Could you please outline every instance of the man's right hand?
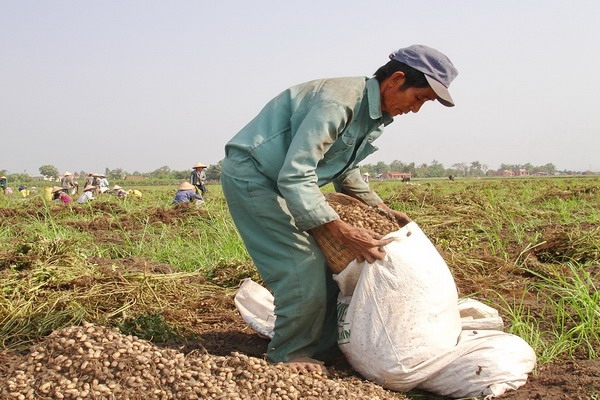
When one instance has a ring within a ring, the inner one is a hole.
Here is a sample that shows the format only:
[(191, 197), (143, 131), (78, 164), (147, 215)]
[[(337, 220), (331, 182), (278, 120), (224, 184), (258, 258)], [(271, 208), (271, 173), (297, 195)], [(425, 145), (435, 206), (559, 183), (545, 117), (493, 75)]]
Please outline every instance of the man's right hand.
[(382, 236), (371, 230), (365, 228), (355, 227), (346, 223), (340, 219), (323, 224), (331, 236), (341, 241), (344, 245), (356, 258), (358, 262), (366, 261), (370, 263), (383, 259), (386, 253), (383, 247), (394, 240), (390, 238), (381, 241)]

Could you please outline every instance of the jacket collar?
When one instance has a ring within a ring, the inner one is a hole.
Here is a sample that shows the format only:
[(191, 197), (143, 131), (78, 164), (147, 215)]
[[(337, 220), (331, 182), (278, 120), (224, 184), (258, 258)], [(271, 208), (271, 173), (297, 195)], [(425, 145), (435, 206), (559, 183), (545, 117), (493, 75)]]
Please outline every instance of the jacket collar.
[(393, 122), (393, 118), (388, 114), (382, 112), (381, 107), (381, 97), (379, 83), (374, 77), (368, 79), (366, 83), (368, 104), (369, 104), (369, 115), (373, 120), (381, 119), (385, 127), (386, 126)]

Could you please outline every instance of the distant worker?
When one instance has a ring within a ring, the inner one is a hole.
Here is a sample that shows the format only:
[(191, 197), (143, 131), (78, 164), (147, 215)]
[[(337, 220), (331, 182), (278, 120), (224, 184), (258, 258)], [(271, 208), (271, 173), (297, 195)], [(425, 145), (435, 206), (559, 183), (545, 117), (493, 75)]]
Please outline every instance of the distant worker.
[(68, 194), (64, 192), (62, 187), (60, 186), (54, 186), (52, 189), (52, 201), (59, 201), (66, 204), (67, 203), (71, 203), (72, 201)]
[(194, 165), (194, 166), (190, 176), (190, 182), (196, 189), (196, 193), (201, 192), (203, 197), (208, 191), (205, 184), (206, 180), (206, 175), (205, 170), (207, 167), (204, 163), (198, 163)]
[(94, 193), (95, 194), (99, 194), (100, 192), (100, 183), (101, 175), (97, 173), (90, 173), (86, 179), (86, 181), (85, 186), (92, 185), (90, 186), (95, 186)]
[(100, 193), (104, 193), (108, 191), (109, 191), (109, 183), (105, 175), (99, 174), (98, 179), (98, 186)]
[(7, 185), (7, 178), (4, 176), (0, 176), (0, 186), (2, 190), (5, 194), (6, 191)]
[(94, 185), (96, 178), (96, 177), (94, 173), (88, 173), (84, 185), (84, 187), (89, 186), (96, 186)]
[(172, 203), (173, 204), (186, 203), (190, 203), (195, 201), (199, 204), (203, 203), (203, 197), (195, 192), (195, 187), (191, 183), (183, 182), (179, 185), (178, 190)]
[(82, 194), (81, 194), (77, 200), (77, 203), (82, 204), (92, 200), (94, 200), (93, 193), (93, 192), (96, 187), (92, 185), (87, 185), (84, 189)]
[(112, 189), (112, 193), (118, 197), (119, 198), (124, 198), (127, 194), (127, 192), (120, 186), (115, 184)]
[(18, 187), (18, 189), (20, 193), (23, 198), (26, 198), (30, 196), (30, 190), (26, 188), (28, 187), (26, 185), (22, 185)]
[(78, 183), (74, 180), (74, 176), (69, 171), (65, 172), (62, 178), (61, 179), (61, 184), (62, 190), (66, 193), (71, 195), (76, 193), (78, 190)]

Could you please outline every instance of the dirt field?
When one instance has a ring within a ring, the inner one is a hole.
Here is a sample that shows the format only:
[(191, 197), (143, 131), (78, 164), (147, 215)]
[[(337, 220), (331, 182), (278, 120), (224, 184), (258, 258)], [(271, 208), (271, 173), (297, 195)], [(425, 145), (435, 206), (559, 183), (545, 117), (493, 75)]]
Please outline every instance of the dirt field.
[[(175, 307), (166, 307), (163, 312), (166, 321), (176, 321), (181, 326), (187, 326), (189, 332), (193, 332), (195, 340), (171, 341), (158, 345), (162, 348), (176, 350), (185, 354), (200, 352), (212, 355), (229, 357), (235, 352), (262, 359), (268, 342), (257, 335), (245, 324), (235, 308), (233, 301), (233, 290), (221, 290), (204, 296), (202, 302), (195, 305), (193, 310), (182, 310)], [(572, 359), (563, 359), (548, 365), (539, 366), (526, 385), (515, 391), (509, 392), (501, 398), (517, 400), (536, 399), (600, 399), (600, 360), (589, 360), (576, 356)], [(153, 263), (147, 260), (131, 258), (119, 259), (108, 259), (96, 258), (89, 261), (100, 266), (110, 266), (112, 272), (137, 270), (157, 274), (172, 272), (176, 269), (168, 265)], [(118, 242), (119, 238), (110, 228), (110, 220), (99, 218), (92, 223), (88, 223), (79, 227), (94, 234), (98, 242)], [(347, 363), (342, 360), (329, 366), (333, 379), (353, 385), (372, 385), (358, 377)], [(225, 287), (243, 276), (239, 268), (224, 265), (210, 282)], [(158, 209), (148, 211), (149, 219), (169, 224), (185, 216), (187, 211)], [(6, 375), (15, 369), (27, 355), (5, 352), (0, 355), (0, 375)], [(464, 279), (457, 277), (456, 282), (461, 295), (471, 293), (475, 290), (480, 290), (484, 280), (477, 281)], [(525, 287), (517, 281), (531, 278), (509, 271), (504, 271), (507, 275), (502, 278), (512, 280), (514, 287)], [(443, 399), (441, 397), (418, 391), (406, 393), (407, 398), (422, 399)], [(405, 399), (401, 394), (390, 392), (376, 392), (380, 398)], [(127, 228), (129, 221), (127, 216), (122, 216), (119, 225)], [(599, 283), (600, 267), (595, 270), (595, 282)], [(498, 275), (497, 271), (489, 271), (489, 276)], [(509, 289), (505, 289), (504, 296), (510, 296)], [(542, 305), (532, 304), (532, 307), (542, 309)], [(4, 215), (5, 219), (19, 215)], [(89, 285), (93, 282), (81, 282), (82, 285)], [(527, 301), (535, 302), (533, 297)], [(515, 292), (515, 297), (522, 294)], [(193, 319), (188, 319), (191, 312)], [(35, 398), (49, 398), (40, 396)]]
[[(232, 297), (223, 292), (221, 295), (205, 297), (202, 306), (195, 310), (195, 320), (190, 327), (196, 334), (196, 340), (174, 341), (159, 345), (163, 348), (172, 349), (188, 354), (195, 351), (206, 352), (212, 355), (229, 357), (235, 351), (252, 357), (263, 358), (268, 341), (255, 334), (240, 317), (234, 305)], [(538, 399), (562, 399), (569, 400), (598, 399), (600, 384), (600, 360), (573, 359), (560, 361), (552, 364), (539, 367), (527, 384), (516, 391), (509, 392), (501, 397), (515, 400)], [(334, 379), (352, 385), (362, 385), (366, 387), (368, 383), (361, 379), (346, 362), (340, 361), (328, 367)], [(170, 271), (169, 266), (149, 263), (144, 260), (124, 259), (119, 261), (122, 268), (129, 271), (137, 269), (157, 273)], [(0, 358), (0, 372), (7, 373), (23, 360), (24, 354), (19, 357), (3, 354)], [(414, 391), (405, 395), (409, 398), (420, 399), (442, 399), (446, 398), (419, 391)], [(167, 319), (178, 319), (176, 310), (165, 310)], [(387, 391), (388, 398), (404, 399), (404, 396)], [(115, 260), (96, 259), (95, 262), (115, 265)], [(225, 269), (221, 275), (230, 276)]]
[[(507, 392), (502, 398), (517, 400), (528, 400), (539, 399), (547, 400), (560, 399), (569, 400), (600, 399), (600, 360), (573, 359), (539, 367), (535, 375), (531, 376), (527, 384), (516, 391)], [(204, 338), (198, 345), (204, 346), (210, 354), (226, 355), (234, 351), (238, 351), (256, 357), (263, 357), (268, 341), (260, 338), (252, 332), (235, 312), (230, 312), (235, 308), (231, 302), (226, 305), (221, 314), (230, 316), (215, 326), (210, 326), (200, 335)], [(335, 376), (345, 379), (355, 379), (359, 378), (347, 363), (341, 362), (330, 367)], [(445, 399), (445, 397), (436, 396), (422, 392), (416, 391), (408, 394), (408, 398), (423, 399)]]
[[(515, 391), (511, 391), (500, 397), (515, 400), (531, 400), (535, 399), (546, 400), (593, 400), (600, 399), (600, 360), (577, 359), (565, 360), (539, 367), (526, 385)], [(263, 357), (268, 341), (260, 338), (251, 331), (235, 311), (235, 307), (231, 301), (222, 306), (221, 315), (229, 316), (216, 325), (208, 326), (201, 334), (203, 340), (197, 344), (202, 346), (211, 354), (227, 355), (233, 351), (238, 351), (256, 357)], [(330, 367), (334, 375), (344, 379), (360, 379), (346, 362), (340, 362)], [(417, 399), (446, 399), (446, 397), (436, 396), (418, 390), (407, 394), (407, 397)]]

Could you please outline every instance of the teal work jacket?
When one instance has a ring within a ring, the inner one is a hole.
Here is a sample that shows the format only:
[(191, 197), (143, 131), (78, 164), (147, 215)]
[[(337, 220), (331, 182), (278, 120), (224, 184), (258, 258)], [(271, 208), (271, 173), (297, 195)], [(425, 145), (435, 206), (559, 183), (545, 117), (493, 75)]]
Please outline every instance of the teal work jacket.
[(377, 149), (372, 142), (383, 133), (383, 127), (393, 121), (392, 117), (382, 112), (378, 80), (373, 78), (357, 77), (315, 80), (289, 88), (267, 103), (257, 116), (226, 144), (221, 173), (233, 178), (257, 183), (271, 188), (284, 198), (298, 228), (302, 230), (307, 230), (339, 218), (325, 200), (320, 187), (333, 182), (336, 190), (352, 192), (368, 204), (375, 205), (382, 203), (378, 195), (371, 191), (360, 175), (358, 164)]

